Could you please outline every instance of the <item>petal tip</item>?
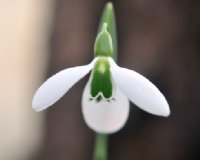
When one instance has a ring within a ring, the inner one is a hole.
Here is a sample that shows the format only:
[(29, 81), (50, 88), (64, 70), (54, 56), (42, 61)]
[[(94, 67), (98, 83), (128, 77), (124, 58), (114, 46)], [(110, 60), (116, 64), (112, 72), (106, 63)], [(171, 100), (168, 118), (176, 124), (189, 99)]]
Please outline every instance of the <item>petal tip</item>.
[(154, 112), (157, 116), (158, 115), (165, 117), (168, 117), (170, 114), (170, 109), (168, 104), (167, 101), (160, 111), (156, 113), (156, 111)]
[(161, 114), (165, 117), (168, 117), (170, 114), (170, 110), (169, 105), (167, 101), (163, 95), (165, 101), (164, 105), (165, 104), (163, 107), (163, 114)]
[(166, 117), (170, 116), (171, 113), (169, 107), (163, 114), (164, 117)]
[(35, 107), (32, 107), (32, 109), (36, 112), (38, 112), (43, 111)]
[(37, 91), (34, 97), (33, 96), (32, 105), (32, 109), (37, 112), (39, 112), (47, 108), (48, 107), (50, 106), (48, 105), (43, 105), (40, 99), (37, 95)]
[(38, 105), (37, 104), (35, 100), (36, 99), (33, 99), (32, 104), (32, 109), (37, 112), (38, 112), (42, 110), (40, 106)]
[(125, 123), (119, 127), (114, 129), (112, 128), (113, 129), (108, 129), (102, 128), (104, 129), (98, 129), (92, 126), (90, 126), (87, 122), (88, 127), (97, 133), (104, 134), (113, 134), (119, 131), (124, 127)]

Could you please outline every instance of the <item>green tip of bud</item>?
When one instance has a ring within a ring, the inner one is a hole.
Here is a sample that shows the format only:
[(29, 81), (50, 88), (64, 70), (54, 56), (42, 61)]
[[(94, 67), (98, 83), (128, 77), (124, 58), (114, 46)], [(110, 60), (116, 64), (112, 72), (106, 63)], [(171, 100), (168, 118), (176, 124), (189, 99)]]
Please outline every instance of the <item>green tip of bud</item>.
[(110, 10), (113, 10), (113, 6), (112, 2), (108, 2), (106, 5), (106, 8)]
[(108, 56), (112, 57), (113, 53), (112, 39), (109, 32), (107, 30), (107, 23), (103, 23), (102, 29), (100, 33), (98, 34), (95, 42), (94, 49), (95, 56)]
[(107, 27), (108, 26), (107, 23), (103, 23), (102, 32), (108, 32)]

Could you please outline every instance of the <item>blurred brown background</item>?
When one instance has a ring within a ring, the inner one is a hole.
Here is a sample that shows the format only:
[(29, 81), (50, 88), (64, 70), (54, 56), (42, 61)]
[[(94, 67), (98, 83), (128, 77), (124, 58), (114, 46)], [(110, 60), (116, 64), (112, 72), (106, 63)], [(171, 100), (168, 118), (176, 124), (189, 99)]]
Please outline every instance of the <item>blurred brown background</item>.
[[(129, 68), (141, 73), (151, 80), (165, 95), (170, 105), (171, 110), (171, 114), (169, 118), (156, 117), (144, 112), (133, 105), (132, 106), (128, 122), (124, 128), (119, 132), (110, 136), (109, 143), (109, 160), (185, 160), (196, 160), (200, 159), (200, 129), (199, 125), (200, 115), (200, 77), (199, 73), (200, 65), (200, 1), (182, 0), (183, 1), (174, 0), (128, 0), (126, 1), (113, 1), (115, 6), (117, 21), (119, 48), (119, 65)], [(38, 2), (34, 9), (33, 1), (29, 0), (29, 10), (26, 12), (27, 6), (22, 9), (25, 13), (31, 10), (34, 16), (37, 21), (32, 21), (30, 26), (26, 26), (28, 19), (24, 19), (23, 31), (31, 32), (31, 35), (27, 34), (28, 39), (36, 39), (29, 44), (36, 44), (35, 48), (24, 50), (24, 56), (20, 53), (22, 57), (29, 54), (32, 56), (27, 57), (24, 63), (24, 67), (29, 67), (29, 71), (20, 73), (25, 77), (18, 81), (26, 83), (25, 90), (29, 85), (29, 98), (26, 98), (26, 107), (29, 111), (24, 113), (26, 122), (22, 128), (14, 128), (7, 131), (27, 130), (31, 133), (38, 133), (38, 135), (26, 133), (26, 137), (22, 138), (25, 148), (30, 147), (30, 154), (24, 159), (39, 160), (88, 160), (92, 159), (93, 146), (94, 140), (94, 134), (86, 125), (83, 121), (80, 104), (82, 91), (87, 79), (87, 77), (75, 86), (57, 103), (46, 111), (41, 113), (34, 113), (31, 109), (31, 98), (38, 86), (48, 77), (62, 69), (75, 66), (89, 63), (93, 57), (93, 46), (100, 17), (106, 1), (82, 0), (63, 0)], [(0, 148), (5, 149), (1, 153), (12, 155), (14, 151), (6, 152), (5, 145), (1, 145)], [(10, 144), (7, 148), (14, 147), (19, 149), (20, 143)], [(24, 154), (29, 151), (22, 149), (15, 152)], [(27, 40), (23, 40), (22, 46), (27, 46)], [(5, 81), (4, 90), (7, 90), (8, 81)], [(16, 160), (16, 158), (2, 158), (5, 160)], [(11, 112), (15, 113), (13, 109), (7, 111), (8, 116)], [(6, 104), (16, 109), (15, 104)], [(6, 126), (14, 124), (5, 122)], [(2, 124), (0, 135), (4, 129)], [(18, 65), (17, 64), (16, 69), (21, 70)], [(39, 27), (35, 30), (34, 24)], [(22, 125), (23, 120), (17, 123)], [(42, 10), (39, 15), (38, 8)], [(20, 32), (18, 36), (20, 37), (22, 33)], [(15, 77), (19, 77), (18, 73)]]

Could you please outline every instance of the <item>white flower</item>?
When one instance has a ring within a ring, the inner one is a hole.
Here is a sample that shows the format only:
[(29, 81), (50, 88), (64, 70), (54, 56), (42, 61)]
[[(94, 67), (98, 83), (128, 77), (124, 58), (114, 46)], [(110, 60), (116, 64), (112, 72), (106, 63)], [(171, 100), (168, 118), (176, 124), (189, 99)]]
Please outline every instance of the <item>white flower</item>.
[(96, 58), (88, 65), (69, 68), (59, 72), (47, 80), (37, 91), (33, 99), (32, 105), (34, 110), (39, 111), (43, 110), (52, 105), (64, 95), (71, 87), (92, 70), (90, 78), (84, 90), (82, 100), (82, 110), (84, 119), (88, 126), (96, 132), (105, 133), (113, 133), (122, 128), (127, 120), (129, 113), (129, 100), (142, 109), (152, 114), (163, 116), (168, 116), (170, 113), (169, 106), (165, 98), (162, 94), (151, 82), (141, 75), (131, 70), (123, 68), (118, 66), (111, 57), (113, 57), (113, 52), (112, 39), (107, 29), (107, 24), (104, 23), (101, 31), (98, 35), (95, 42), (94, 51)]
[(123, 127), (127, 120), (129, 113), (129, 100), (137, 106), (147, 112), (155, 115), (164, 116), (168, 116), (170, 112), (169, 106), (165, 98), (161, 92), (147, 79), (135, 71), (124, 68), (118, 66), (111, 57), (107, 56), (98, 56), (89, 64), (84, 66), (80, 66), (66, 69), (61, 71), (50, 78), (38, 89), (33, 99), (32, 106), (35, 111), (39, 111), (43, 110), (52, 105), (62, 97), (71, 87), (92, 70), (90, 78), (83, 92), (82, 103), (82, 110), (84, 119), (87, 125), (92, 129), (97, 132), (104, 133), (113, 133), (117, 131)]

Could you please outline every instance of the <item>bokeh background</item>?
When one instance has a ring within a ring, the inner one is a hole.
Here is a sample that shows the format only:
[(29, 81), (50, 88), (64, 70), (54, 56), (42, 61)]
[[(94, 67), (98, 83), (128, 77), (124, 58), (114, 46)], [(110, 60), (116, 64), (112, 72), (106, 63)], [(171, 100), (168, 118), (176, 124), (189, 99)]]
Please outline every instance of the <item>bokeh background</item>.
[[(88, 160), (92, 158), (94, 139), (94, 134), (84, 123), (80, 107), (82, 91), (88, 77), (85, 78), (71, 89), (60, 101), (45, 111), (36, 114), (31, 108), (31, 103), (33, 94), (46, 78), (62, 69), (89, 63), (93, 57), (93, 46), (101, 14), (106, 1), (82, 0), (6, 0), (0, 0), (0, 97), (0, 160)], [(169, 118), (156, 117), (142, 111), (132, 104), (128, 122), (123, 129), (109, 138), (109, 160), (200, 160), (200, 152), (200, 80), (200, 1), (188, 0), (147, 0), (128, 0), (126, 1), (113, 1), (116, 11), (119, 47), (119, 64), (124, 67), (136, 70), (150, 79), (165, 95), (170, 105), (171, 113)]]

